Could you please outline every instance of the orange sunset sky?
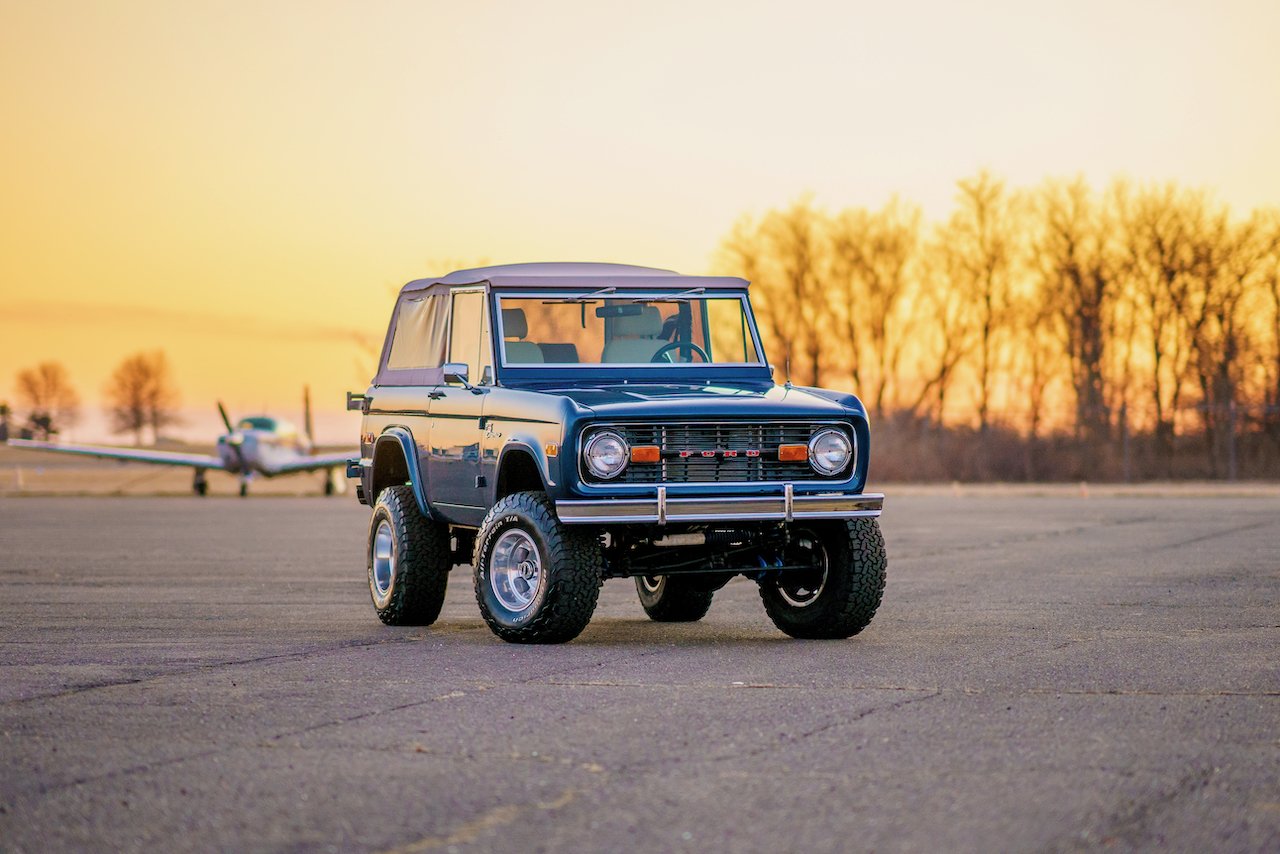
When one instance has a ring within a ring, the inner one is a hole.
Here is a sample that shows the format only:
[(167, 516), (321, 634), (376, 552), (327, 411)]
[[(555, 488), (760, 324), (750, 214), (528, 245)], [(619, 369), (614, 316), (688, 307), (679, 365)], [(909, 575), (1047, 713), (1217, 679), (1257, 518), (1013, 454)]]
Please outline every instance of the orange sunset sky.
[(459, 266), (533, 260), (607, 260), (708, 272), (719, 241), (739, 215), (782, 204), (809, 190), (821, 204), (879, 206), (894, 192), (922, 204), (930, 218), (946, 216), (956, 180), (985, 166), (1018, 185), (1079, 172), (1098, 185), (1118, 174), (1210, 188), (1239, 211), (1280, 202), (1280, 2), (841, 2), (343, 3), (321, 2), (0, 2), (0, 399), (12, 398), (14, 372), (47, 358), (65, 363), (85, 405), (71, 439), (108, 439), (99, 409), (101, 388), (114, 365), (137, 349), (165, 349), (182, 395), (187, 438), (212, 438), (218, 397), (236, 414), (259, 410), (297, 418), (302, 384), (313, 389), (322, 441), (350, 442), (356, 423), (340, 409), (343, 390), (364, 388), (399, 283)]

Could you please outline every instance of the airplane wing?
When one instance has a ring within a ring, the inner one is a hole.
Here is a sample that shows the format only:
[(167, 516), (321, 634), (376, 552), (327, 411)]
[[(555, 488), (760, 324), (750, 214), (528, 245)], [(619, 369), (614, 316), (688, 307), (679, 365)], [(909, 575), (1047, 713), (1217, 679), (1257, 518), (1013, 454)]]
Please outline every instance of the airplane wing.
[(323, 469), (345, 466), (348, 460), (358, 458), (360, 454), (356, 449), (348, 452), (320, 454), (300, 457), (295, 461), (273, 467), (270, 474), (274, 475), (313, 471)]
[(9, 439), (7, 445), (14, 447), (32, 449), (127, 461), (188, 467), (202, 469), (225, 470), (222, 460), (217, 456), (156, 451), (138, 450), (87, 445), (72, 445), (41, 441), (17, 439)]

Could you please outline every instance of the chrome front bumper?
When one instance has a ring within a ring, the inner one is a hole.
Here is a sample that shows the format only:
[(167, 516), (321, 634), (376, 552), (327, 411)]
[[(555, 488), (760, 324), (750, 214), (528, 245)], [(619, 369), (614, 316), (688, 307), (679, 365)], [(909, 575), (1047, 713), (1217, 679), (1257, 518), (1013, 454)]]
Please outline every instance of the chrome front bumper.
[(666, 487), (658, 487), (656, 497), (556, 501), (558, 519), (567, 524), (647, 523), (662, 525), (669, 523), (738, 521), (787, 521), (815, 519), (841, 519), (880, 516), (882, 509), (884, 494), (848, 493), (795, 495), (791, 484), (786, 484), (780, 495), (668, 498)]

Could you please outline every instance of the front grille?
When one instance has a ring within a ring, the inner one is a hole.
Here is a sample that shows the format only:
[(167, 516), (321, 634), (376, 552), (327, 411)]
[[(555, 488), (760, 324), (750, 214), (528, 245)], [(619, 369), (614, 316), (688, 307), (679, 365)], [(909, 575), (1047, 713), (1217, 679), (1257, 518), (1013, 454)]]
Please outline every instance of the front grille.
[[(849, 470), (827, 478), (814, 471), (807, 461), (782, 461), (778, 459), (778, 446), (784, 444), (807, 444), (814, 432), (830, 424), (806, 422), (756, 424), (728, 423), (615, 424), (606, 427), (621, 434), (631, 446), (657, 445), (661, 452), (661, 463), (631, 463), (620, 476), (602, 483), (620, 484), (776, 482), (810, 480), (844, 480)], [(584, 441), (603, 425), (584, 434)], [(602, 482), (595, 479), (587, 472), (589, 482)], [(737, 453), (726, 456), (725, 451)]]

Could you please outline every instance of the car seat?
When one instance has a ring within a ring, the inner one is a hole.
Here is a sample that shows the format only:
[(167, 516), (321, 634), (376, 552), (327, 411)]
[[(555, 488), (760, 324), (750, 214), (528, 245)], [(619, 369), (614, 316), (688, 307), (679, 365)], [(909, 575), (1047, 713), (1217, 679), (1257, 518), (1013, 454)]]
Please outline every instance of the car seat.
[(643, 306), (639, 314), (619, 317), (614, 320), (612, 328), (613, 336), (605, 346), (602, 355), (602, 363), (649, 363), (656, 352), (668, 342), (659, 338), (663, 325), (661, 314), (656, 306)]
[(502, 320), (506, 364), (519, 364), (540, 363), (544, 361), (542, 352), (536, 343), (523, 341), (529, 331), (524, 309), (502, 309)]

